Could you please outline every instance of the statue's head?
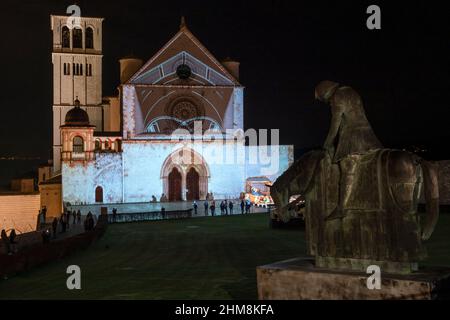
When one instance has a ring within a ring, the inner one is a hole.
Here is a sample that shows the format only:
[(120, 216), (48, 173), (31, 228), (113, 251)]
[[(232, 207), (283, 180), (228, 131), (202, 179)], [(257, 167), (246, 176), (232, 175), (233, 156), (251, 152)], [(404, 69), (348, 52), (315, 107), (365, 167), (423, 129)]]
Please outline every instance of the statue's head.
[(339, 86), (339, 84), (335, 82), (326, 80), (322, 81), (316, 86), (315, 91), (315, 98), (323, 102), (328, 103), (330, 99), (333, 95), (336, 90)]

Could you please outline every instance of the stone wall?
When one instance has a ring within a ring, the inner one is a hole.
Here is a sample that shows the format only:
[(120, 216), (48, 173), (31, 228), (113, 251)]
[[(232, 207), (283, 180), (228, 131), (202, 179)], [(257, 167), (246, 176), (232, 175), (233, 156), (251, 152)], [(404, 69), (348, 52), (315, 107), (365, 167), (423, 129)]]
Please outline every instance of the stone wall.
[(120, 203), (123, 201), (122, 172), (122, 153), (97, 153), (95, 162), (83, 163), (84, 162), (63, 163), (62, 170), (63, 198), (63, 202), (69, 202), (72, 204), (90, 204), (95, 203), (95, 189), (100, 186), (103, 190), (103, 198), (105, 203)]
[(34, 194), (0, 194), (0, 229), (4, 229), (8, 230), (13, 228), (16, 229), (17, 233), (22, 233), (36, 230), (37, 222), (37, 217), (40, 207), (40, 196), (39, 192)]
[[(169, 141), (153, 141), (125, 140), (122, 145), (123, 153), (97, 153), (95, 162), (85, 164), (81, 163), (63, 164), (63, 201), (73, 204), (95, 204), (95, 189), (99, 186), (103, 187), (104, 203), (130, 203), (149, 202), (154, 194), (158, 200), (162, 193), (167, 193), (168, 173), (175, 167), (180, 170), (184, 180), (191, 166), (171, 163), (171, 156), (176, 154), (181, 150), (193, 150), (200, 164), (196, 169), (200, 176), (200, 184), (205, 186), (207, 190), (200, 188), (200, 198), (205, 199), (206, 192), (213, 192), (216, 199), (231, 198), (238, 198), (241, 192), (245, 191), (245, 182), (248, 177), (266, 176), (273, 181), (290, 166), (293, 160), (293, 146), (273, 146), (268, 148), (246, 147), (241, 144), (214, 142), (195, 143), (189, 142), (178, 143)], [(182, 190), (182, 195), (186, 195), (186, 190)]]

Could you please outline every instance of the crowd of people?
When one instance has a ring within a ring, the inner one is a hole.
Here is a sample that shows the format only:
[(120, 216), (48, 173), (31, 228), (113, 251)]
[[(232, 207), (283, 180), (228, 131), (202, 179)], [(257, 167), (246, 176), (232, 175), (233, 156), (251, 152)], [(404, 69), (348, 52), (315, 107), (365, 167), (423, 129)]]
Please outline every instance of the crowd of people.
[[(219, 205), (220, 211), (220, 215), (234, 215), (234, 207), (235, 205), (233, 201), (225, 199), (221, 201)], [(203, 202), (204, 210), (204, 216), (210, 216), (208, 215), (215, 216), (216, 214), (216, 202), (213, 198), (212, 200), (207, 200)], [(247, 199), (241, 199), (240, 206), (241, 210), (241, 214), (249, 214), (251, 211), (252, 203)], [(198, 213), (198, 204), (196, 200), (193, 203), (194, 214), (197, 215)]]
[(1, 232), (1, 239), (3, 244), (5, 248), (6, 254), (11, 255), (17, 252), (17, 244), (16, 237), (17, 235), (15, 229), (11, 229), (9, 236), (8, 236), (6, 231), (4, 228)]
[[(82, 224), (82, 215), (80, 210), (76, 211), (67, 210), (58, 217), (54, 217), (50, 224), (47, 224), (47, 209), (45, 206), (38, 212), (38, 217), (37, 230), (40, 231), (43, 243), (47, 243), (51, 241), (51, 239), (56, 239), (59, 235), (63, 235), (76, 226)], [(5, 253), (11, 255), (18, 252), (18, 242), (16, 239), (17, 235), (15, 229), (12, 229), (7, 235), (7, 230), (3, 229), (1, 232), (1, 238)], [(89, 231), (94, 229), (96, 217), (89, 211), (84, 220), (84, 230)]]
[[(80, 210), (74, 211), (68, 210), (61, 214), (59, 218), (54, 217), (51, 223), (51, 234), (49, 228), (43, 228), (42, 233), (43, 242), (46, 243), (51, 240), (50, 238), (56, 239), (59, 234), (64, 234), (70, 230), (71, 226), (74, 227), (82, 224), (82, 215)], [(87, 231), (93, 230), (95, 223), (95, 216), (89, 211), (86, 216), (83, 223), (84, 230)]]

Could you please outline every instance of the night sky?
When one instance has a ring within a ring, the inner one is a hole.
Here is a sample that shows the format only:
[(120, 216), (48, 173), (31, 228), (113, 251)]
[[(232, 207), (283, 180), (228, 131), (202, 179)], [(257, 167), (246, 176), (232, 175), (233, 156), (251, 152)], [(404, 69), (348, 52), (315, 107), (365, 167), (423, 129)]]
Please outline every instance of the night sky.
[[(314, 100), (314, 87), (321, 80), (328, 79), (352, 86), (362, 95), (368, 117), (378, 137), (388, 147), (423, 145), (436, 153), (435, 157), (450, 157), (448, 149), (450, 134), (448, 113), (449, 103), (449, 44), (450, 24), (447, 11), (441, 2), (427, 1), (389, 1), (396, 4), (374, 1), (159, 1), (99, 1), (76, 1), (82, 10), (82, 15), (104, 17), (103, 32), (103, 95), (115, 94), (119, 79), (119, 58), (131, 53), (147, 61), (177, 32), (181, 15), (185, 15), (189, 28), (219, 60), (229, 56), (241, 62), (241, 82), (245, 87), (245, 128), (281, 128), (281, 143), (295, 145), (297, 151), (322, 145), (326, 135), (330, 119), (329, 107)], [(19, 155), (46, 159), (51, 156), (52, 82), (50, 14), (63, 14), (72, 1), (41, 0), (13, 1), (2, 1), (1, 17), (2, 43), (1, 49), (0, 136), (0, 156)], [(379, 4), (382, 11), (382, 30), (371, 31), (366, 28), (366, 7), (371, 4)]]

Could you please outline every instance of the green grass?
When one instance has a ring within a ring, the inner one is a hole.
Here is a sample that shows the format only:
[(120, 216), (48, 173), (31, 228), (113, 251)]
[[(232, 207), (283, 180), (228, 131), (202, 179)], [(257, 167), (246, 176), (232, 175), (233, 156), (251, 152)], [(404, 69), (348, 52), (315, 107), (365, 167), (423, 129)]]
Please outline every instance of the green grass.
[[(291, 258), (305, 254), (304, 232), (296, 230), (273, 230), (268, 227), (268, 218), (264, 213), (255, 215), (226, 217), (111, 225), (102, 239), (86, 250), (67, 258), (0, 282), (0, 297), (11, 299), (257, 299), (255, 266)], [(441, 217), (436, 233), (428, 244), (431, 264), (450, 265), (450, 215)], [(82, 272), (82, 290), (69, 291), (66, 287), (66, 267), (73, 264), (80, 265)]]

